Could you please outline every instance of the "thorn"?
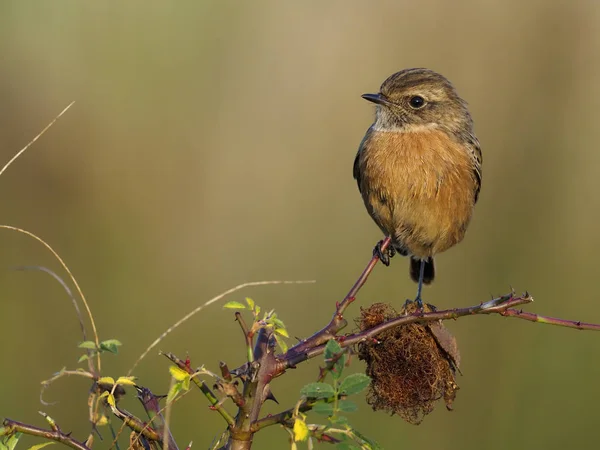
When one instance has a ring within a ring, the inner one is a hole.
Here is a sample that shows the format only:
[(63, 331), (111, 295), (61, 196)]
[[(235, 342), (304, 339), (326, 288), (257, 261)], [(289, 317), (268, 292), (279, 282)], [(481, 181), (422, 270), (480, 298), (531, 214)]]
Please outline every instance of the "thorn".
[(325, 378), (327, 372), (326, 368), (319, 367), (319, 379), (321, 379)]
[(275, 402), (277, 404), (279, 404), (278, 400), (276, 398), (269, 387), (268, 386), (265, 388), (266, 392), (265, 400), (271, 400)]
[(349, 351), (347, 356), (348, 356), (346, 360), (345, 367), (350, 367), (350, 364), (353, 357), (353, 353)]

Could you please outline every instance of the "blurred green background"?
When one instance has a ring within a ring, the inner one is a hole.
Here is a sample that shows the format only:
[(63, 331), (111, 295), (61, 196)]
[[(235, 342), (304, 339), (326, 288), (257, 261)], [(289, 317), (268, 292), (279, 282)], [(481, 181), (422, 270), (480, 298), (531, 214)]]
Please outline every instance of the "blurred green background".
[[(91, 303), (102, 339), (119, 338), (124, 344), (119, 355), (104, 357), (104, 375), (123, 376), (149, 343), (179, 318), (214, 295), (248, 280), (317, 279), (316, 285), (260, 287), (237, 293), (230, 300), (252, 296), (265, 309), (276, 308), (293, 336), (307, 336), (325, 323), (366, 263), (380, 234), (364, 209), (350, 170), (357, 147), (374, 114), (360, 94), (375, 91), (388, 75), (405, 67), (429, 67), (446, 75), (469, 103), (484, 154), (483, 190), (465, 242), (438, 258), (438, 281), (425, 291), (426, 300), (442, 308), (471, 305), (510, 290), (529, 290), (537, 301), (526, 309), (547, 315), (600, 322), (596, 288), (600, 186), (600, 3), (593, 1), (441, 1), (351, 2), (347, 1), (255, 2), (206, 1), (40, 2), (14, 0), (0, 2), (0, 167), (73, 99), (76, 105), (0, 178), (1, 222), (28, 229), (46, 239), (68, 263)], [(591, 447), (597, 440), (600, 365), (597, 361), (600, 335), (482, 315), (449, 324), (461, 347), (463, 376), (453, 414), (441, 405), (418, 428), (371, 409), (363, 402), (351, 422), (386, 448), (486, 449)], [(11, 271), (17, 265), (45, 265), (62, 274), (57, 263), (42, 246), (25, 236), (3, 230), (0, 239), (1, 328), (0, 415), (42, 426), (41, 408), (82, 439), (87, 433), (87, 381), (72, 378), (59, 381), (46, 392), (45, 400), (61, 402), (48, 408), (39, 404), (39, 382), (64, 366), (75, 368), (81, 339), (73, 308), (59, 285), (44, 273)], [(239, 366), (244, 358), (241, 334), (230, 312), (214, 304), (170, 335), (158, 348), (190, 356), (194, 364), (217, 370), (220, 359)], [(223, 425), (196, 391), (178, 403), (173, 415), (173, 430), (181, 446), (193, 439), (195, 448), (206, 448)], [(416, 290), (407, 273), (407, 261), (396, 258), (389, 269), (378, 266), (350, 313), (377, 300), (400, 304)], [(301, 386), (317, 376), (317, 362), (301, 366), (272, 385), (283, 407), (292, 405)], [(135, 370), (142, 383), (159, 394), (168, 390), (168, 363), (153, 351)], [(288, 449), (287, 434), (276, 426), (256, 437), (256, 449)], [(142, 414), (131, 394), (123, 407)], [(264, 413), (279, 410), (271, 403)]]

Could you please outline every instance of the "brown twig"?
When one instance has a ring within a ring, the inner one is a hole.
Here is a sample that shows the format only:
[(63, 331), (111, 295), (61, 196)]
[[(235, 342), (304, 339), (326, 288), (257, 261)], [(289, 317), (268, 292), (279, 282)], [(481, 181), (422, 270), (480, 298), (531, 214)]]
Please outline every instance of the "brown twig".
[[(341, 347), (348, 347), (359, 343), (367, 339), (374, 338), (383, 331), (400, 326), (418, 322), (422, 323), (443, 320), (456, 319), (463, 316), (483, 314), (502, 314), (513, 307), (533, 302), (533, 299), (527, 292), (521, 296), (515, 296), (512, 293), (475, 306), (438, 311), (426, 313), (419, 312), (412, 314), (398, 317), (364, 331), (339, 338), (339, 343)], [(323, 353), (325, 349), (325, 344), (311, 349), (305, 353), (308, 360)]]
[(574, 321), (540, 315), (515, 309), (509, 309), (500, 313), (501, 315), (507, 317), (513, 317), (529, 321), (534, 322), (558, 326), (582, 330), (600, 331), (600, 324), (587, 323), (579, 321)]
[(83, 443), (74, 439), (68, 434), (63, 433), (57, 426), (55, 430), (47, 430), (9, 419), (5, 419), (3, 422), (3, 435), (11, 435), (17, 432), (40, 437), (62, 443), (76, 450), (91, 450)]
[[(527, 293), (517, 296), (513, 293), (473, 306), (425, 313), (420, 312), (395, 318), (370, 329), (345, 336), (337, 336), (340, 330), (347, 326), (347, 322), (343, 315), (348, 306), (353, 302), (358, 292), (365, 283), (380, 258), (375, 253), (346, 296), (336, 306), (334, 315), (326, 326), (308, 338), (298, 343), (284, 354), (276, 356), (273, 364), (273, 355), (269, 356), (267, 331), (261, 328), (253, 354), (253, 362), (232, 371), (235, 375), (246, 374), (243, 397), (247, 400), (247, 404), (240, 408), (235, 426), (231, 428), (231, 436), (226, 449), (246, 450), (250, 448), (254, 433), (265, 427), (276, 424), (289, 425), (295, 410), (288, 410), (258, 420), (258, 413), (268, 394), (270, 381), (299, 363), (322, 354), (325, 350), (326, 342), (331, 339), (336, 339), (342, 347), (349, 347), (376, 336), (386, 330), (403, 325), (453, 319), (469, 315), (490, 314), (497, 314), (508, 317), (515, 317), (535, 322), (557, 325), (577, 329), (600, 330), (600, 325), (565, 320), (541, 316), (515, 309), (516, 306), (531, 303), (534, 299)], [(390, 237), (381, 242), (381, 251), (386, 251), (390, 244)], [(311, 410), (311, 405), (306, 402), (301, 405), (303, 411)], [(248, 338), (247, 328), (240, 322), (242, 329)], [(241, 316), (238, 312), (235, 317), (240, 321)]]
[[(588, 323), (544, 316), (523, 311), (513, 307), (533, 302), (533, 298), (527, 293), (517, 297), (513, 293), (473, 306), (426, 313), (416, 313), (396, 318), (368, 330), (339, 338), (339, 343), (343, 348), (354, 345), (369, 338), (373, 338), (385, 330), (399, 326), (417, 322), (428, 322), (440, 320), (448, 320), (470, 315), (491, 314), (498, 314), (505, 317), (512, 317), (533, 322), (565, 327), (574, 329), (600, 331), (600, 324)], [(326, 345), (319, 345), (307, 350), (304, 355), (307, 360), (323, 353)], [(283, 368), (293, 367), (284, 356), (280, 358), (284, 361)], [(297, 357), (293, 361), (294, 365), (302, 361)]]
[[(366, 282), (370, 274), (379, 260), (380, 259), (375, 253), (365, 268), (348, 293), (341, 302), (337, 303), (335, 312), (329, 323), (322, 329), (308, 338), (300, 342), (286, 352), (283, 358), (290, 362), (290, 366), (293, 366), (295, 362), (300, 362), (306, 352), (310, 349), (323, 344), (333, 337), (342, 329), (347, 325), (347, 321), (343, 318), (343, 314), (346, 309), (355, 299), (358, 292)], [(380, 247), (382, 252), (385, 252), (391, 243), (391, 237), (386, 237), (382, 242)]]
[(252, 428), (253, 423), (257, 421), (263, 404), (270, 397), (270, 390), (269, 385), (276, 371), (277, 363), (273, 349), (270, 345), (271, 331), (266, 328), (262, 328), (258, 331), (253, 356), (253, 361), (249, 366), (249, 372), (244, 382), (243, 396), (245, 403), (241, 406), (234, 426), (230, 430), (230, 438), (225, 448), (229, 450), (247, 450), (251, 448), (254, 432)]
[[(263, 428), (274, 425), (279, 424), (283, 425), (289, 428), (293, 427), (293, 417), (297, 407), (294, 407), (276, 414), (271, 414), (253, 423), (251, 429), (254, 433)], [(305, 399), (298, 408), (298, 411), (303, 413), (311, 410), (313, 407), (319, 400), (315, 399)]]
[[(173, 437), (165, 418), (161, 413), (162, 409), (160, 406), (159, 401), (160, 397), (155, 395), (146, 387), (136, 385), (135, 387), (137, 391), (137, 397), (142, 404), (151, 422), (154, 426), (156, 430), (162, 437), (163, 442), (168, 441), (168, 448), (174, 450), (179, 449)], [(163, 444), (163, 450), (165, 447)]]
[(235, 318), (239, 325), (244, 335), (248, 362), (251, 363), (253, 356), (253, 349), (252, 351), (253, 343), (253, 338), (241, 313), (239, 311), (235, 313)]
[(153, 441), (162, 442), (162, 436), (155, 429), (151, 427), (146, 423), (129, 413), (121, 409), (116, 406), (111, 408), (114, 415), (118, 418), (122, 420), (126, 426), (137, 433), (141, 434), (147, 438)]
[(227, 382), (232, 382), (233, 378), (231, 374), (227, 364), (225, 362), (221, 361), (219, 364), (219, 368), (220, 368), (223, 379)]

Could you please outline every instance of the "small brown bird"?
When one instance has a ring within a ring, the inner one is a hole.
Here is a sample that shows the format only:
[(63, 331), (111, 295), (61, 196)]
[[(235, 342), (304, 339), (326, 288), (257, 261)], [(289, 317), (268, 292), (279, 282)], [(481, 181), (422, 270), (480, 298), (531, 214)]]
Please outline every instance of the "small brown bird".
[(482, 176), (482, 157), (479, 143), (473, 132), (473, 124), (465, 101), (460, 98), (452, 84), (443, 76), (429, 69), (417, 68), (403, 70), (390, 76), (382, 85), (378, 94), (363, 94), (363, 98), (376, 104), (376, 117), (361, 143), (354, 162), (353, 172), (366, 207), (370, 215), (386, 236), (391, 237), (392, 245), (384, 255), (379, 242), (374, 251), (385, 265), (389, 265), (389, 259), (396, 251), (405, 256), (410, 256), (410, 276), (418, 285), (416, 302), (421, 305), (422, 283), (431, 284), (435, 275), (433, 256), (459, 243), (463, 239), (479, 194)]

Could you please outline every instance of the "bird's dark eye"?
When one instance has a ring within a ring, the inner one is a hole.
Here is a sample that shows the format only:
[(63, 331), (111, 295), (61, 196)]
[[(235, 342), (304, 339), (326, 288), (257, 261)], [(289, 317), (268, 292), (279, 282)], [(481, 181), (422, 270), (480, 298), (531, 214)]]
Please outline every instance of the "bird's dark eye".
[(419, 109), (425, 105), (425, 100), (420, 96), (414, 96), (410, 98), (409, 103), (410, 106), (415, 109)]

